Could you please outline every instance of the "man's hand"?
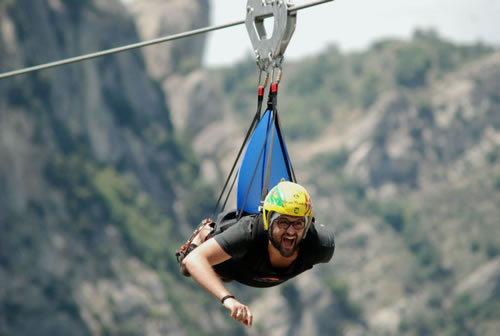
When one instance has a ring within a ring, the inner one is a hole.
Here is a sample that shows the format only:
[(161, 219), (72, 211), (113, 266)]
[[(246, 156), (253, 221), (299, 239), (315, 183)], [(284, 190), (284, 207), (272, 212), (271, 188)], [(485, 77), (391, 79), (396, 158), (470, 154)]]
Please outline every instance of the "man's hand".
[[(212, 266), (225, 261), (231, 258), (220, 246), (214, 239), (209, 239), (191, 252), (182, 262), (186, 267), (194, 280), (214, 296), (218, 298), (223, 296), (228, 293), (217, 276)], [(252, 315), (248, 307), (242, 304), (233, 298), (226, 298), (222, 304), (231, 311), (231, 316), (235, 319), (250, 327), (252, 323)]]
[(231, 311), (231, 317), (244, 324), (249, 327), (251, 327), (253, 317), (248, 307), (240, 303), (240, 302), (233, 298), (229, 298), (225, 300), (224, 301), (224, 305), (227, 309)]

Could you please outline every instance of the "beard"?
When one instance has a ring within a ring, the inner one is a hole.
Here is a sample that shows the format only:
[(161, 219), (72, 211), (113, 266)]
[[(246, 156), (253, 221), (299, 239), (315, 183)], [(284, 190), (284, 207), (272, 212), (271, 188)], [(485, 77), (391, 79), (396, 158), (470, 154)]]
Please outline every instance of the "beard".
[(298, 248), (299, 238), (297, 235), (291, 236), (284, 234), (274, 233), (271, 238), (271, 244), (280, 252), (281, 256), (286, 257), (292, 257), (295, 252)]

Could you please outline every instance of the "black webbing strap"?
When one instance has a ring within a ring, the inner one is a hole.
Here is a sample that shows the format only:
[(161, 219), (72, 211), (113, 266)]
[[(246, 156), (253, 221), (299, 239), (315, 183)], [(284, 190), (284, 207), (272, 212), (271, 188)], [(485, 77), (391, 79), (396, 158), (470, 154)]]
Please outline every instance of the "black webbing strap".
[[(261, 202), (263, 202), (268, 192), (269, 187), (270, 173), (272, 162), (272, 158), (274, 138), (274, 127), (272, 127), (277, 117), (277, 99), (278, 83), (274, 82), (271, 85), (271, 89), (269, 93), (268, 104), (268, 110), (272, 110), (272, 121), (270, 125), (272, 131), (268, 155), (267, 165), (265, 174), (264, 183), (262, 191)], [(266, 138), (267, 141), (267, 135)]]
[(230, 196), (236, 182), (238, 177), (238, 172), (234, 177), (230, 187), (223, 204), (221, 208), (221, 212), (223, 212), (225, 208), (228, 201), (229, 197)]
[[(226, 180), (223, 188), (217, 201), (216, 205), (214, 209), (212, 218), (217, 218), (218, 212), (217, 213), (222, 198), (225, 192), (229, 182), (233, 174), (242, 153), (247, 143), (257, 124), (260, 119), (263, 100), (264, 94), (264, 86), (260, 85), (258, 87), (258, 99), (257, 110), (238, 153), (230, 172)], [(233, 182), (230, 189), (226, 195), (226, 199), (223, 205), (220, 210), (221, 212), (223, 211), (235, 182), (237, 173)]]
[(283, 134), (281, 131), (280, 119), (278, 114), (276, 114), (276, 129), (278, 136), (279, 141), (283, 155), (284, 155), (286, 160), (287, 160), (287, 171), (292, 180), (292, 182), (297, 183), (297, 181), (293, 167), (291, 160), (286, 150)]

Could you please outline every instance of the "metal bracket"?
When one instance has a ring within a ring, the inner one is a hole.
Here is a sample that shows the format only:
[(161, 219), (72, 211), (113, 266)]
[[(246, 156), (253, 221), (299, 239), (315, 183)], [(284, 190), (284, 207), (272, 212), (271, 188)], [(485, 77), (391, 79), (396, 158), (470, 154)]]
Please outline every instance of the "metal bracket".
[[(292, 14), (287, 10), (294, 5), (288, 0), (248, 0), (247, 5), (247, 14), (245, 22), (246, 26), (256, 57), (256, 61), (260, 69), (267, 72), (270, 66), (281, 68), (281, 63), (286, 49), (295, 30), (296, 22), (296, 10)], [(264, 19), (274, 17), (274, 22), (272, 34), (269, 38), (264, 25)]]

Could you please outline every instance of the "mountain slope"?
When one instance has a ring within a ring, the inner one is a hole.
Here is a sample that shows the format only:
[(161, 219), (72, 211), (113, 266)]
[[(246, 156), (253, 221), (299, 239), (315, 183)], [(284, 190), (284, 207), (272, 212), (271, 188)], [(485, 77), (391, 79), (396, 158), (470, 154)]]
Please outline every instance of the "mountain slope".
[[(191, 223), (186, 224), (186, 218), (202, 216), (192, 208), (205, 212), (203, 197), (210, 191), (198, 178), (198, 167), (189, 146), (174, 134), (164, 95), (146, 72), (141, 54), (134, 51), (0, 81), (0, 187), (0, 283), (0, 333), (22, 335), (82, 334), (185, 334), (195, 329), (203, 307), (177, 304), (183, 300), (192, 301), (195, 293), (181, 281), (173, 253), (191, 229)], [(0, 72), (138, 41), (135, 25), (119, 1), (60, 1), (38, 2), (5, 0), (0, 2)], [(228, 329), (222, 322), (200, 321), (209, 332)], [(223, 320), (218, 310), (210, 314)]]
[[(355, 305), (360, 307), (360, 318), (367, 321), (368, 333), (385, 334), (445, 334), (451, 330), (476, 334), (494, 332), (496, 324), (488, 322), (499, 318), (494, 311), (499, 299), (494, 293), (487, 302), (474, 301), (476, 286), (472, 286), (470, 292), (459, 292), (462, 281), (498, 258), (498, 205), (499, 101), (497, 95), (500, 78), (500, 55), (492, 48), (480, 44), (456, 45), (442, 39), (434, 32), (417, 31), (411, 41), (380, 41), (367, 51), (343, 55), (334, 46), (318, 56), (286, 65), (280, 89), (280, 110), (284, 131), (298, 179), (311, 190), (317, 218), (333, 226), (337, 234), (337, 250), (332, 262), (318, 272), (324, 280), (333, 277), (346, 284)], [(252, 79), (256, 71), (249, 60), (234, 68), (220, 71), (231, 108), (241, 120), (251, 116), (253, 101)], [(498, 273), (492, 272), (491, 279), (498, 279)], [(354, 331), (347, 325), (343, 332)]]

